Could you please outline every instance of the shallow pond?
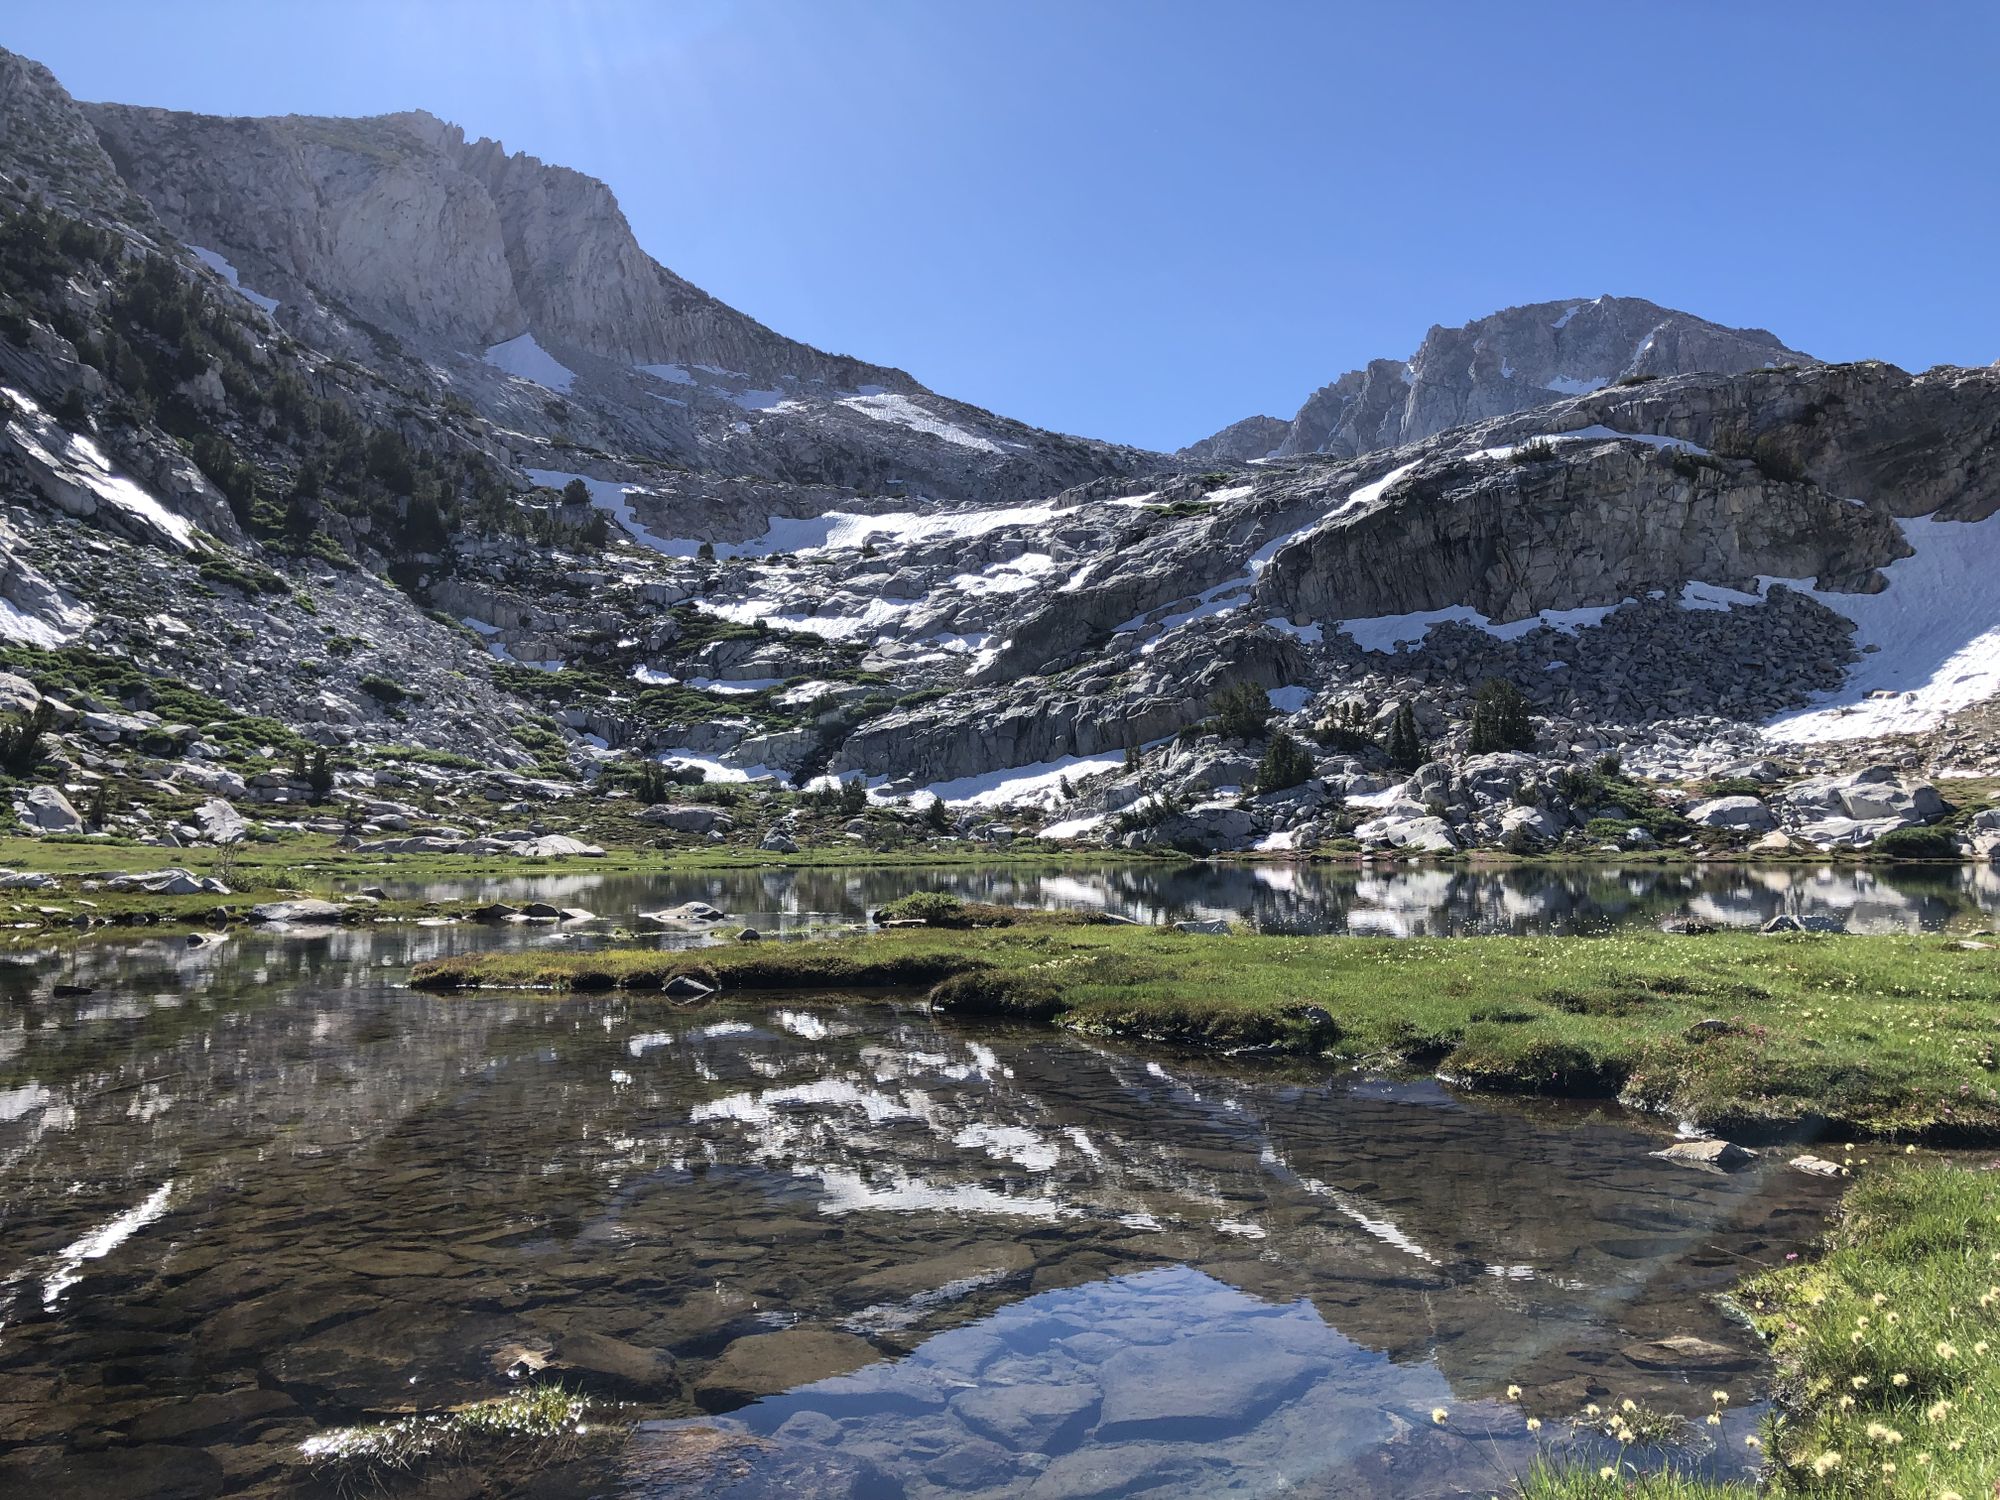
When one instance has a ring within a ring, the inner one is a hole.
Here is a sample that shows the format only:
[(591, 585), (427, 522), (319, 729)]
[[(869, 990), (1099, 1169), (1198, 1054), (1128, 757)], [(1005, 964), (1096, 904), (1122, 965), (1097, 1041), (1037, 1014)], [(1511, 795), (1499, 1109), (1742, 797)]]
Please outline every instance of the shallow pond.
[[(1685, 914), (1724, 927), (1756, 926), (1782, 913), (1835, 917), (1857, 932), (1916, 932), (1955, 923), (1991, 927), (2000, 909), (2000, 870), (1992, 866), (1551, 865), (1485, 868), (1085, 861), (1053, 866), (1016, 865), (726, 870), (653, 876), (551, 876), (508, 883), (512, 898), (578, 905), (618, 921), (692, 900), (705, 900), (771, 933), (791, 933), (832, 922), (851, 922), (913, 890), (946, 890), (970, 899), (1022, 905), (1098, 909), (1146, 922), (1222, 917), (1250, 921), (1269, 931), (1387, 936), (1604, 933)], [(446, 899), (487, 898), (496, 887), (468, 882), (388, 882), (391, 895)]]
[[(1761, 1354), (1710, 1298), (1745, 1270), (1781, 1261), (1815, 1236), (1835, 1189), (1778, 1166), (1720, 1178), (1652, 1159), (1659, 1130), (1610, 1111), (1454, 1097), (1436, 1085), (1318, 1067), (1257, 1067), (1037, 1032), (955, 1029), (910, 1006), (822, 995), (688, 1012), (656, 998), (437, 999), (398, 988), (404, 962), (451, 945), (544, 940), (512, 929), (404, 928), (315, 935), (240, 935), (206, 950), (158, 942), (15, 963), (0, 999), (0, 1491), (41, 1497), (333, 1493), (696, 1496), (1489, 1495), (1534, 1455), (1523, 1409), (1546, 1418), (1545, 1443), (1587, 1402), (1626, 1398), (1695, 1415), (1719, 1386), (1735, 1394), (1722, 1429), (1694, 1428), (1700, 1463), (1733, 1472), (1756, 1420)], [(484, 1400), (552, 1376), (601, 1400), (586, 1437), (552, 1450), (520, 1442), (468, 1448), (465, 1468), (356, 1473), (310, 1455), (329, 1429)], [(52, 998), (57, 977), (96, 985), (88, 997)]]

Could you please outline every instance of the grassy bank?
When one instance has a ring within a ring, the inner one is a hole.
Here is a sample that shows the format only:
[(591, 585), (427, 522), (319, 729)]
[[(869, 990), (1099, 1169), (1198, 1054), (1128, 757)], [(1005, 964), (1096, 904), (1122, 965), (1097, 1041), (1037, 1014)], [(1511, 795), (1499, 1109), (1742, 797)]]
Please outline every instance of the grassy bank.
[(1771, 1468), (1763, 1488), (1703, 1485), (1662, 1470), (1641, 1475), (1634, 1466), (1548, 1465), (1519, 1485), (1520, 1500), (1610, 1500), (1611, 1496), (1667, 1500), (1749, 1500), (1753, 1497), (1895, 1497), (1899, 1500), (1973, 1500), (2000, 1490), (2000, 1172), (1927, 1165), (1867, 1175), (1849, 1192), (1820, 1259), (1765, 1274), (1746, 1285), (1739, 1297), (1769, 1341), (1778, 1370), (1775, 1413), (1759, 1439)]
[(1946, 938), (1727, 935), (1453, 940), (1208, 936), (1044, 918), (983, 930), (904, 929), (804, 945), (751, 945), (695, 951), (507, 952), (448, 958), (416, 967), (412, 983), (435, 990), (474, 987), (654, 990), (679, 973), (701, 977), (726, 991), (932, 987), (940, 1011), (1029, 1020), (1202, 1046), (1400, 1060), (1473, 1087), (1564, 1095), (1613, 1096), (1736, 1135), (1821, 1130), (1840, 1135), (2000, 1142), (2000, 949), (1967, 949)]

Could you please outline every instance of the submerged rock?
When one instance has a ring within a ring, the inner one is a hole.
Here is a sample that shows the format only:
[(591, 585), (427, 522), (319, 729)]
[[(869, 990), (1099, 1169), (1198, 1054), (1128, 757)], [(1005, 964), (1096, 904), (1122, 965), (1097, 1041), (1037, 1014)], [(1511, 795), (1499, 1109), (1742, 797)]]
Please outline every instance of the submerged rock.
[(1748, 1166), (1758, 1158), (1758, 1153), (1724, 1140), (1707, 1139), (1679, 1142), (1651, 1154), (1659, 1159), (1718, 1172), (1733, 1172)]
[(883, 1357), (864, 1339), (849, 1334), (803, 1326), (772, 1333), (749, 1335), (735, 1340), (694, 1384), (695, 1401), (706, 1411), (725, 1411), (757, 1398), (857, 1370)]
[(1802, 932), (1815, 933), (1841, 933), (1846, 931), (1844, 918), (1825, 914), (1809, 913), (1805, 914), (1782, 914), (1767, 921), (1759, 930), (1766, 934), (1776, 934)]

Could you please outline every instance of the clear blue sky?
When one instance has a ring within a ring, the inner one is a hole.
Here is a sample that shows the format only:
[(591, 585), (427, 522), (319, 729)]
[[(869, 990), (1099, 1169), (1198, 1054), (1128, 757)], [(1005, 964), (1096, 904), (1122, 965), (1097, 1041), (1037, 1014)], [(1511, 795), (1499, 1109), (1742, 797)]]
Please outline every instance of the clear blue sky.
[(1457, 323), (1513, 303), (1606, 292), (1639, 295), (1728, 323), (1763, 326), (1822, 358), (1885, 357), (1909, 368), (2000, 359), (2000, 4), (1745, 0), (1217, 5), (1213, 0), (773, 0), (739, 4), (397, 0), (88, 3), (9, 6), (0, 43), (48, 63), (75, 95), (222, 113), (371, 113), (416, 106), (611, 183), (647, 250), (683, 275), (790, 336), (907, 369), (934, 389), (1054, 428), (1171, 448), (1254, 411), (1289, 416), (1312, 389), (1370, 357), (1408, 354), (1431, 323)]

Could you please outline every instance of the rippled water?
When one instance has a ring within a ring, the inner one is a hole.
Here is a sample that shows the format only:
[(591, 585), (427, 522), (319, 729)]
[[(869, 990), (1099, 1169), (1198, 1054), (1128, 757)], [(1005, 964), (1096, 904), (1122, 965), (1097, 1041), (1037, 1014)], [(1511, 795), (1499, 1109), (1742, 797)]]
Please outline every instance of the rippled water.
[[(692, 900), (706, 900), (771, 932), (799, 931), (821, 923), (854, 921), (911, 890), (937, 889), (1008, 904), (1103, 909), (1144, 922), (1227, 916), (1277, 931), (1395, 936), (1600, 933), (1688, 914), (1720, 926), (1756, 926), (1781, 913), (1832, 916), (1861, 932), (1914, 932), (1956, 923), (1990, 927), (2000, 910), (2000, 870), (1992, 866), (1879, 867), (1774, 865), (1433, 867), (1367, 869), (1334, 865), (1170, 864), (1108, 861), (1043, 868), (1026, 865), (735, 870), (642, 877), (558, 876), (518, 882), (516, 891), (559, 904), (577, 904), (618, 921)], [(391, 884), (391, 894), (452, 898), (485, 897), (492, 887), (450, 882)]]
[[(1756, 1415), (1757, 1345), (1708, 1299), (1746, 1268), (1779, 1260), (1815, 1234), (1833, 1189), (1780, 1167), (1721, 1179), (1651, 1159), (1659, 1133), (1612, 1112), (1455, 1098), (1436, 1085), (1319, 1068), (1260, 1069), (1067, 1037), (942, 1026), (917, 1009), (818, 995), (690, 1013), (653, 998), (436, 999), (396, 987), (410, 955), (456, 944), (538, 940), (514, 930), (405, 929), (290, 937), (243, 935), (204, 951), (157, 943), (16, 965), (0, 1011), (0, 1492), (60, 1495), (334, 1494), (341, 1477), (309, 1463), (300, 1446), (331, 1427), (484, 1399), (553, 1374), (608, 1401), (588, 1450), (534, 1469), (522, 1452), (381, 1481), (395, 1494), (678, 1495), (1429, 1495), (1492, 1494), (1533, 1453), (1509, 1384), (1548, 1419), (1612, 1395), (1704, 1412), (1716, 1384), (1738, 1393), (1712, 1465), (1727, 1471)], [(98, 985), (90, 997), (52, 999), (55, 977)], [(1664, 1355), (1652, 1341), (1686, 1336), (1715, 1349)]]

